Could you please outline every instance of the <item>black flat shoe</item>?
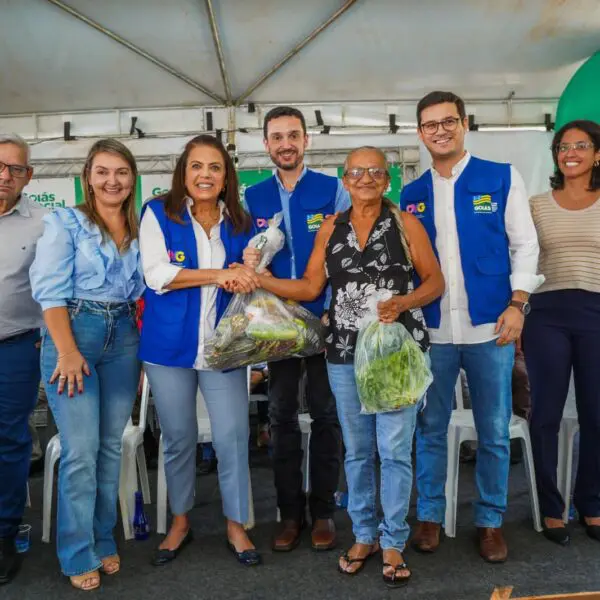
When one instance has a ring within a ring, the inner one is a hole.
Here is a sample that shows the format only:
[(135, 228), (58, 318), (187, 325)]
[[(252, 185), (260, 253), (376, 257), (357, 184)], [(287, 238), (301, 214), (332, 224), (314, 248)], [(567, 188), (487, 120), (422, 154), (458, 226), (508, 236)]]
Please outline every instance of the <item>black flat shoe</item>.
[(152, 557), (151, 564), (155, 566), (162, 566), (174, 560), (180, 553), (193, 539), (193, 534), (190, 528), (177, 548), (172, 550), (166, 549), (157, 549)]
[(238, 552), (233, 544), (228, 540), (226, 542), (228, 548), (235, 556), (239, 563), (245, 566), (256, 566), (262, 564), (262, 560), (261, 556), (256, 549), (251, 549), (240, 552)]
[(20, 567), (20, 558), (17, 554), (14, 539), (0, 538), (0, 584), (5, 584), (10, 582), (16, 575)]
[(543, 529), (543, 534), (548, 540), (563, 546), (569, 545), (570, 541), (570, 532), (566, 526), (554, 528), (550, 528), (545, 525), (545, 523), (542, 523)]
[(586, 533), (590, 538), (600, 542), (600, 525), (591, 525), (586, 522), (584, 517), (580, 517), (580, 524), (584, 526)]

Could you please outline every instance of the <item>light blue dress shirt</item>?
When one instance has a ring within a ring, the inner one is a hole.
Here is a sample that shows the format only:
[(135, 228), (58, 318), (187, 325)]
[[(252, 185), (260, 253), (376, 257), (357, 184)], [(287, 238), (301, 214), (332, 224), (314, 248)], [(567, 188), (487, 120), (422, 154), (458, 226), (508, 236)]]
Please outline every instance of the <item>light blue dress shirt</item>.
[[(279, 189), (281, 204), (282, 204), (283, 216), (287, 232), (286, 239), (292, 258), (291, 263), (291, 279), (297, 279), (297, 276), (293, 243), (290, 210), (290, 200), (293, 194), (293, 190), (291, 191), (286, 190), (280, 179), (277, 170), (275, 176)], [(347, 191), (343, 186), (342, 181), (338, 179), (338, 184), (335, 201), (335, 212), (343, 212), (350, 208), (351, 203), (349, 195)], [(296, 187), (308, 170), (305, 165), (303, 170), (297, 181)]]
[(134, 240), (125, 253), (120, 254), (113, 240), (103, 235), (99, 228), (88, 220), (80, 210), (71, 208), (59, 208), (44, 217), (45, 229), (37, 244), (36, 255), (30, 270), (30, 279), (34, 298), (44, 310), (56, 307), (66, 306), (68, 299), (78, 299), (105, 302), (124, 302), (137, 300), (145, 289), (139, 251), (138, 241)]

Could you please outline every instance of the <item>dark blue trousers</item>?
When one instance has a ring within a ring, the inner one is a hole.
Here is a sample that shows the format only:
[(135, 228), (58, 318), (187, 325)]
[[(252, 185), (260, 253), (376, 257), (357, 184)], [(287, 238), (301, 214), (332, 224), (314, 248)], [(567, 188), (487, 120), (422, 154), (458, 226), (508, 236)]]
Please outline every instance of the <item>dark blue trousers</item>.
[(579, 464), (574, 494), (574, 505), (581, 516), (600, 517), (600, 294), (579, 290), (561, 290), (532, 295), (532, 311), (525, 321), (523, 339), (526, 362), (530, 380), (532, 407), (530, 418), (530, 427), (539, 497), (542, 515), (551, 518), (561, 519), (564, 508), (564, 501), (557, 487), (558, 434), (569, 386), (571, 372), (573, 372), (580, 429), (580, 445)]
[(28, 427), (28, 419), (37, 402), (40, 374), (39, 332), (37, 330), (16, 339), (0, 342), (0, 538), (13, 538), (18, 530), (26, 503), (26, 486), (29, 472), (32, 440)]

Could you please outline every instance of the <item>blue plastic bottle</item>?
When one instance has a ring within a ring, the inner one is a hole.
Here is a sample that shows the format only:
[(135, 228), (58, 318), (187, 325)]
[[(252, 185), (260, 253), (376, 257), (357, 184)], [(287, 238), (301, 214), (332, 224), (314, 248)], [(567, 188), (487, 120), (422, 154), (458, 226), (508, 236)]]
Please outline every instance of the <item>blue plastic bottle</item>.
[(346, 509), (348, 505), (348, 492), (338, 491), (334, 493), (334, 497), (335, 503), (337, 507), (342, 509)]
[(141, 492), (137, 491), (135, 494), (135, 511), (133, 523), (134, 536), (136, 540), (144, 540), (148, 539), (150, 529), (148, 520), (144, 512), (143, 497)]

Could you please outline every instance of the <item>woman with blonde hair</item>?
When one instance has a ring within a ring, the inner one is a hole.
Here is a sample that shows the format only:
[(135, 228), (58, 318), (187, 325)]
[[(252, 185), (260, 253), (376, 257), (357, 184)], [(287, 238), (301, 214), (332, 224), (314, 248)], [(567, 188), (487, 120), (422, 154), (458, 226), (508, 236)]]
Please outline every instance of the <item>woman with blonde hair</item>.
[(120, 570), (120, 560), (113, 535), (116, 522), (122, 436), (132, 409), (140, 374), (140, 364), (137, 357), (139, 339), (135, 319), (135, 302), (144, 290), (138, 245), (138, 225), (135, 205), (137, 174), (135, 159), (127, 148), (116, 140), (105, 139), (95, 143), (88, 154), (81, 179), (85, 203), (78, 207), (58, 209), (45, 217), (45, 230), (37, 245), (36, 257), (30, 271), (34, 299), (41, 304), (45, 322), (41, 352), (41, 371), (51, 409), (59, 431), (61, 443), (58, 489), (57, 546), (62, 571), (76, 588), (88, 591), (100, 586), (100, 572), (111, 576)]

